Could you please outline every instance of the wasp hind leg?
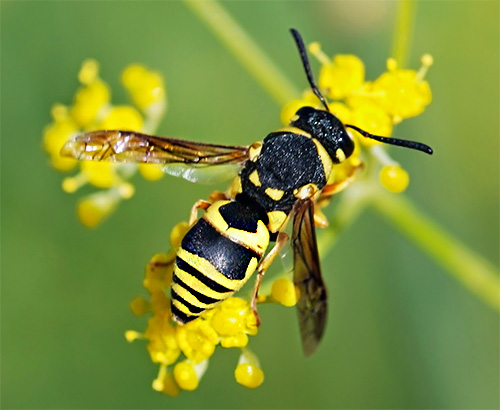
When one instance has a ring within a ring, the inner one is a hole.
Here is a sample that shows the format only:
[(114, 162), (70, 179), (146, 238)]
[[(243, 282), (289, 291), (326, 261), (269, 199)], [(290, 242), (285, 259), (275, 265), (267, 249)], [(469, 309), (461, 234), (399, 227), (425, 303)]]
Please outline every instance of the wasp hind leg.
[(257, 310), (257, 301), (259, 289), (262, 282), (263, 277), (266, 271), (286, 244), (289, 238), (289, 235), (283, 232), (279, 232), (274, 246), (266, 256), (261, 261), (257, 268), (257, 275), (253, 293), (251, 300), (251, 308), (257, 322), (257, 326), (259, 326), (261, 322), (260, 317)]
[(225, 200), (229, 199), (225, 193), (218, 191), (213, 191), (210, 195), (208, 200), (199, 200), (192, 206), (190, 214), (189, 223), (190, 228), (197, 221), (198, 217), (198, 210), (202, 209), (202, 210), (206, 211), (212, 204), (218, 200)]

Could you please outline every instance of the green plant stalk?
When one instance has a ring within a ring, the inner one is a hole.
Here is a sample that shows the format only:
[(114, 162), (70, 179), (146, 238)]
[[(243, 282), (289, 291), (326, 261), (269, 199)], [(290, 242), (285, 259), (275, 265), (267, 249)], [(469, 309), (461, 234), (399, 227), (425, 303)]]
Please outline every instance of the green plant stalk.
[[(340, 233), (351, 225), (368, 205), (372, 205), (404, 234), (430, 256), (447, 269), (447, 271), (467, 289), (496, 310), (500, 312), (500, 281), (496, 269), (448, 233), (436, 223), (432, 221), (401, 195), (393, 195), (383, 192), (373, 192), (368, 182), (360, 182), (348, 188), (339, 199), (341, 201), (335, 213), (336, 217), (330, 228), (320, 232), (317, 239), (320, 255), (325, 256), (333, 247)], [(301, 94), (293, 86), (218, 2), (214, 0), (184, 0), (193, 12), (212, 29), (219, 39), (223, 42), (242, 64), (281, 106)], [(404, 66), (408, 53), (415, 11), (415, 0), (401, 0), (399, 5), (398, 20), (396, 27), (393, 54), (400, 66)]]
[(414, 0), (398, 0), (397, 17), (394, 32), (392, 51), (392, 56), (397, 62), (399, 67), (405, 67), (407, 61), (413, 35), (413, 30), (415, 17), (416, 1)]
[(486, 303), (496, 310), (500, 312), (500, 279), (496, 270), (490, 263), (469, 249), (428, 217), (418, 210), (416, 206), (403, 196), (382, 192), (374, 197), (372, 203), (375, 209), (391, 223), (420, 247), (424, 251), (431, 256), (444, 267), (447, 271), (467, 289), (473, 293)]
[(216, 0), (184, 0), (185, 4), (208, 26), (219, 39), (234, 55), (240, 62), (254, 77), (261, 85), (276, 101), (279, 105), (283, 105), (291, 100), (300, 96), (300, 92), (281, 72), (259, 47), (241, 27), (226, 11)]

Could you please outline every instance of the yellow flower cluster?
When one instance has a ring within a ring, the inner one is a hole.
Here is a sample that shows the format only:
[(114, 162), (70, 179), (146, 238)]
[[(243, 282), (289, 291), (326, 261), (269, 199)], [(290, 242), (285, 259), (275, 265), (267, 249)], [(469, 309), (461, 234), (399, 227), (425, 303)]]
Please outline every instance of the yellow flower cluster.
[[(366, 81), (364, 63), (355, 55), (338, 55), (330, 58), (323, 53), (318, 43), (312, 43), (308, 50), (317, 58), (322, 65), (318, 81), (318, 85), (323, 94), (330, 99), (329, 108), (344, 124), (352, 124), (374, 135), (391, 136), (394, 125), (407, 118), (419, 115), (431, 101), (432, 97), (428, 82), (423, 79), (433, 61), (431, 55), (423, 55), (422, 60), (422, 67), (417, 71), (399, 68), (394, 59), (387, 59), (387, 71), (373, 81)], [(382, 166), (380, 173), (380, 180), (383, 186), (392, 192), (403, 192), (409, 183), (408, 173), (379, 148), (371, 151)], [(363, 137), (355, 131), (348, 131), (357, 143), (353, 155), (345, 162), (336, 166), (330, 183), (349, 179), (361, 165), (362, 146), (371, 147), (381, 143)], [(281, 119), (284, 124), (288, 124), (290, 119), (301, 106), (307, 105), (322, 108), (316, 96), (308, 89), (301, 99), (293, 100), (282, 109)]]
[[(82, 65), (78, 77), (81, 86), (75, 94), (73, 105), (68, 107), (60, 104), (54, 106), (51, 113), (53, 121), (45, 128), (43, 136), (44, 147), (50, 157), (51, 165), (59, 171), (69, 171), (79, 165), (78, 174), (64, 179), (62, 185), (64, 191), (72, 193), (88, 183), (96, 187), (100, 190), (81, 199), (77, 208), (78, 217), (85, 226), (95, 227), (114, 211), (121, 200), (130, 198), (134, 193), (134, 186), (128, 181), (136, 172), (137, 166), (130, 164), (120, 164), (93, 162), (94, 161), (82, 162), (60, 156), (60, 150), (67, 140), (78, 133), (101, 129), (116, 129), (149, 132), (153, 132), (166, 109), (166, 89), (161, 75), (138, 64), (129, 65), (122, 74), (122, 82), (135, 105), (111, 105), (111, 89), (99, 76), (99, 66), (95, 60), (86, 60)], [(158, 165), (140, 165), (139, 170), (145, 178), (153, 180), (164, 175)]]
[[(231, 297), (222, 302), (215, 308), (204, 313), (198, 318), (184, 325), (175, 324), (171, 318), (169, 292), (177, 249), (188, 228), (188, 224), (183, 222), (175, 226), (170, 237), (172, 248), (168, 253), (155, 255), (147, 265), (143, 284), (149, 295), (148, 299), (138, 297), (131, 302), (131, 309), (135, 315), (151, 314), (145, 333), (128, 330), (125, 334), (127, 340), (145, 339), (149, 341), (148, 350), (152, 361), (160, 365), (158, 377), (153, 381), (153, 389), (175, 397), (182, 390), (193, 390), (197, 388), (200, 380), (207, 368), (209, 360), (218, 345), (224, 348), (236, 347), (241, 349), (240, 358), (235, 370), (235, 378), (238, 383), (250, 388), (258, 387), (264, 381), (264, 375), (257, 358), (248, 348), (249, 336), (257, 335), (258, 329), (256, 319), (248, 301), (237, 297)], [(295, 305), (297, 299), (294, 285), (287, 279), (279, 279), (274, 283), (271, 296), (262, 298), (289, 306)]]

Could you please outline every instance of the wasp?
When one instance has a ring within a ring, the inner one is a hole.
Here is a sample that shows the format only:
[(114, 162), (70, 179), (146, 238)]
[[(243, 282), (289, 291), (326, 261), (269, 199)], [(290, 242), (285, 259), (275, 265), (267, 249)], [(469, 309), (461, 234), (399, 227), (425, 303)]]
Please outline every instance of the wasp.
[[(293, 250), (294, 282), (300, 295), (297, 305), (298, 316), (304, 353), (308, 356), (316, 349), (325, 329), (327, 310), (327, 293), (321, 272), (315, 232), (315, 205), (333, 195), (339, 189), (333, 184), (327, 184), (336, 164), (345, 161), (354, 152), (354, 143), (345, 128), (353, 128), (365, 137), (386, 143), (419, 150), (432, 155), (432, 150), (429, 146), (416, 142), (373, 135), (352, 125), (345, 125), (331, 112), (313, 77), (303, 40), (297, 30), (291, 29), (310, 87), (325, 109), (302, 107), (296, 113), (288, 127), (272, 132), (261, 141), (247, 146), (228, 146), (152, 136), (131, 131), (111, 130), (96, 131), (81, 134), (68, 141), (62, 149), (62, 155), (84, 160), (162, 164), (167, 172), (194, 182), (199, 180), (198, 171), (209, 168), (218, 170), (234, 179), (227, 192), (215, 194), (211, 201), (199, 201), (192, 207), (189, 230), (183, 238), (176, 256), (171, 289), (171, 308), (173, 319), (182, 325), (198, 317), (238, 290), (257, 272), (251, 305), (259, 323), (256, 305), (259, 287), (265, 272), (286, 244), (290, 243)], [(291, 223), (291, 238), (285, 229)], [(199, 210), (205, 210), (201, 218), (196, 218)]]

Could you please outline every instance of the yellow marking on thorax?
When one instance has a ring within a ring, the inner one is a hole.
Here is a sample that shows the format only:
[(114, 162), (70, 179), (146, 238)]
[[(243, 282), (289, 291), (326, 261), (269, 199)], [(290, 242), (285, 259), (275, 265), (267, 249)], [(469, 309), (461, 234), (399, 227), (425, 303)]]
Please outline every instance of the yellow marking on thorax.
[(252, 258), (245, 274), (245, 278), (241, 280), (234, 279), (234, 280), (228, 278), (220, 272), (208, 261), (181, 248), (177, 251), (177, 256), (178, 256), (201, 272), (206, 277), (229, 289), (234, 292), (241, 288), (255, 270), (258, 264), (257, 258)]
[(281, 229), (285, 222), (287, 218), (287, 216), (285, 212), (281, 211), (271, 211), (267, 213), (269, 219), (269, 223), (268, 225), (269, 231), (273, 233), (277, 232)]
[(258, 142), (254, 142), (249, 148), (249, 159), (253, 162), (255, 162), (260, 154), (261, 152), (263, 143), (259, 141)]
[(319, 191), (318, 187), (314, 184), (313, 183), (309, 183), (297, 189), (295, 189), (293, 193), (296, 198), (301, 199), (308, 199), (314, 197), (315, 194), (319, 192)]
[(251, 182), (256, 186), (259, 187), (261, 186), (261, 182), (259, 178), (258, 171), (256, 170), (254, 170), (248, 177)]
[(312, 135), (307, 132), (299, 128), (291, 126), (286, 126), (288, 127), (283, 127), (276, 130), (273, 132), (287, 132), (297, 134), (304, 136), (308, 138), (313, 138), (310, 136)]
[(346, 158), (345, 154), (342, 149), (338, 148), (335, 153), (336, 157), (339, 162), (343, 162)]
[(232, 181), (226, 192), (227, 196), (234, 199), (236, 195), (242, 192), (242, 185), (240, 176), (236, 176)]
[(271, 188), (270, 187), (265, 189), (265, 193), (272, 199), (275, 201), (279, 201), (283, 196), (285, 192), (282, 190)]
[(209, 207), (203, 217), (207, 222), (217, 230), (220, 234), (245, 247), (252, 250), (261, 256), (265, 253), (269, 243), (269, 232), (263, 221), (257, 221), (257, 232), (249, 232), (230, 227), (229, 226), (222, 216), (219, 210), (220, 207), (230, 202), (231, 201), (222, 200), (221, 201), (217, 201)]
[(313, 141), (316, 147), (319, 156), (323, 165), (326, 180), (328, 180), (331, 174), (333, 167), (333, 163), (332, 159), (326, 150), (323, 146), (317, 139), (313, 138)]

